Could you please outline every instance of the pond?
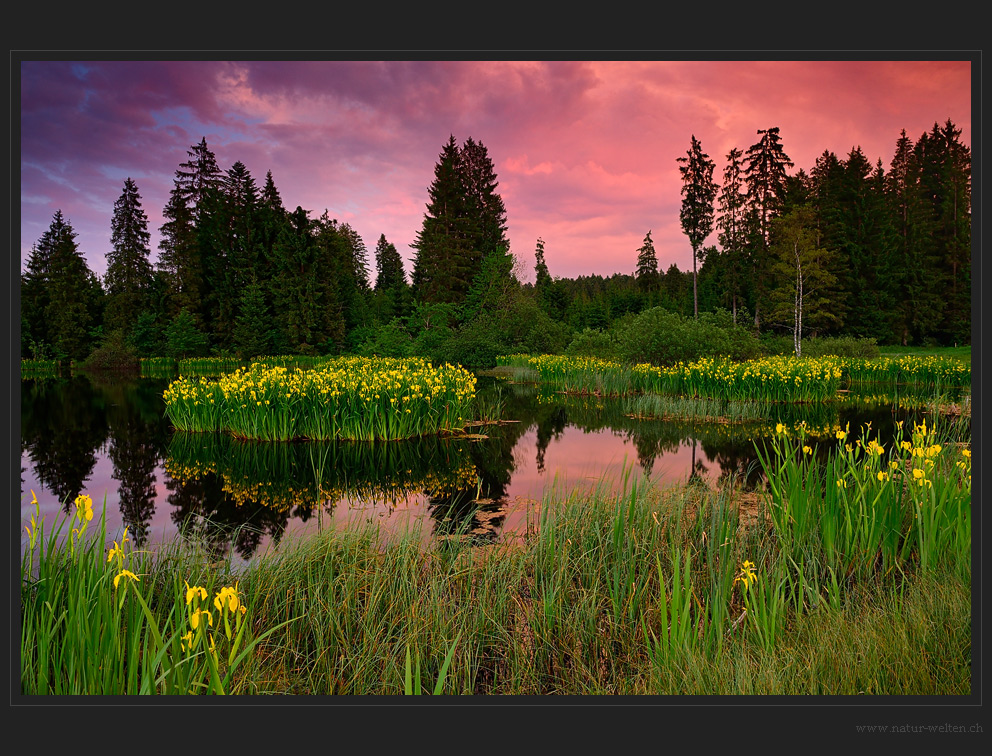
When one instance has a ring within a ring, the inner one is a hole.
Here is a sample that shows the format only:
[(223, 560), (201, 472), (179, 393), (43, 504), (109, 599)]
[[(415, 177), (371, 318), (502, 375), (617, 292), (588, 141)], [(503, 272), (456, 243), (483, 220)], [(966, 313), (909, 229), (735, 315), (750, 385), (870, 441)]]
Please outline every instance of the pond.
[(169, 378), (113, 379), (79, 375), (21, 380), (21, 536), (34, 511), (31, 492), (36, 494), (48, 524), (82, 492), (91, 496), (98, 512), (105, 498), (108, 539), (118, 538), (125, 525), (136, 546), (151, 549), (179, 538), (198, 538), (218, 557), (231, 556), (235, 564), (246, 564), (291, 537), (372, 519), (390, 530), (418, 526), (426, 539), (461, 536), (480, 544), (515, 537), (533, 527), (544, 495), (645, 480), (665, 486), (693, 481), (716, 488), (733, 479), (752, 487), (761, 481), (755, 445), (772, 434), (777, 423), (807, 422), (824, 455), (835, 431), (849, 425), (853, 432), (869, 421), (883, 439), (891, 436), (894, 422), (918, 417), (921, 403), (852, 391), (831, 402), (813, 405), (767, 405), (760, 420), (736, 424), (632, 417), (630, 400), (556, 394), (484, 374), (479, 376), (479, 392), (503, 405), (502, 423), (473, 429), (473, 438), (428, 438), (380, 443), (342, 442), (265, 443), (238, 441), (226, 435), (176, 433), (165, 418), (163, 396)]

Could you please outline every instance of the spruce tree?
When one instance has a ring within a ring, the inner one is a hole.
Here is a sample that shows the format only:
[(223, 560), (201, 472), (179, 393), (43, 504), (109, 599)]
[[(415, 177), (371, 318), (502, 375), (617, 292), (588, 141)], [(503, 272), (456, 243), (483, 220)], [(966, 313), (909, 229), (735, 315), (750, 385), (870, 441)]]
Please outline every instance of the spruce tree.
[(737, 323), (737, 310), (743, 294), (745, 285), (743, 280), (745, 268), (749, 221), (753, 217), (748, 212), (746, 195), (744, 191), (742, 153), (736, 146), (726, 156), (727, 164), (724, 170), (722, 183), (717, 200), (718, 212), (716, 224), (726, 276), (727, 288), (730, 299), (733, 322)]
[(747, 188), (748, 203), (755, 213), (754, 247), (751, 253), (755, 299), (754, 323), (756, 328), (760, 327), (760, 303), (765, 294), (771, 222), (782, 208), (786, 183), (786, 169), (794, 165), (783, 150), (778, 126), (763, 130), (757, 130), (760, 140), (747, 149), (744, 159), (744, 177)]
[(452, 134), (441, 152), (435, 168), (435, 177), (429, 189), (429, 201), (422, 227), (412, 245), (416, 251), (412, 279), (415, 296), (429, 302), (462, 303), (486, 255), (500, 249), (507, 249), (505, 208), (498, 193), (496, 175), (484, 144), (469, 138), (460, 150)]
[(244, 360), (270, 354), (273, 345), (272, 322), (266, 302), (264, 290), (258, 279), (253, 276), (245, 288), (239, 302), (239, 307), (233, 335), (233, 341), (238, 353)]
[(45, 358), (51, 356), (51, 336), (45, 314), (50, 297), (48, 282), (50, 270), (51, 244), (41, 246), (37, 243), (32, 246), (27, 260), (25, 271), (21, 276), (21, 318), (22, 322), (21, 341), (21, 357)]
[(639, 287), (645, 292), (655, 290), (659, 284), (657, 255), (651, 237), (650, 229), (644, 239), (642, 246), (637, 250), (638, 254), (636, 273), (636, 279)]
[(435, 177), (428, 191), (429, 201), (421, 230), (417, 234), (413, 245), (415, 252), (412, 280), (415, 295), (424, 301), (458, 303), (464, 300), (473, 275), (472, 262), (475, 253), (471, 247), (466, 191), (463, 181), (460, 154), (453, 134), (443, 148), (435, 168)]
[(693, 306), (694, 316), (698, 317), (697, 261), (700, 249), (713, 228), (714, 204), (717, 189), (712, 177), (715, 165), (706, 153), (702, 152), (700, 143), (692, 134), (691, 144), (686, 156), (677, 158), (677, 162), (682, 164), (679, 169), (683, 179), (682, 194), (683, 198), (680, 216), (682, 227), (690, 242), (693, 260)]
[(374, 253), (376, 261), (377, 274), (374, 289), (378, 292), (395, 289), (407, 285), (401, 257), (393, 244), (388, 242), (385, 236), (381, 234)]
[(129, 176), (125, 181), (122, 193), (115, 205), (111, 225), (111, 250), (107, 256), (107, 272), (105, 278), (107, 301), (104, 322), (107, 333), (120, 329), (130, 336), (139, 315), (151, 305), (150, 297), (153, 273), (150, 256), (148, 223), (135, 182)]
[(47, 299), (42, 315), (47, 322), (47, 332), (56, 355), (79, 361), (86, 357), (92, 347), (90, 329), (95, 322), (94, 315), (94, 275), (79, 250), (76, 241), (76, 234), (68, 220), (57, 210), (51, 224), (37, 244), (40, 260), (47, 260), (47, 274), (44, 278), (47, 290)]

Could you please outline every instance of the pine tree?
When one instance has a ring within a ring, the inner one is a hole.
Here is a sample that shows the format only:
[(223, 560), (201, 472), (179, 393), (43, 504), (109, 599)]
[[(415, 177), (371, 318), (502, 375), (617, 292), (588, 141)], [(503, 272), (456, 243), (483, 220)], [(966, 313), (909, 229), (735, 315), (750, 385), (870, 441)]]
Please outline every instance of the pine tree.
[(149, 308), (153, 271), (149, 258), (150, 254), (147, 216), (141, 206), (140, 194), (134, 181), (129, 176), (125, 181), (122, 193), (114, 207), (114, 214), (111, 221), (111, 238), (112, 248), (107, 257), (107, 270), (105, 282), (108, 297), (104, 320), (107, 333), (120, 329), (130, 335), (139, 314)]
[(744, 162), (744, 177), (747, 188), (748, 205), (754, 210), (756, 223), (753, 239), (755, 247), (751, 254), (755, 295), (755, 328), (760, 327), (760, 303), (765, 293), (771, 221), (776, 217), (782, 207), (786, 181), (786, 169), (794, 165), (783, 150), (778, 127), (756, 131), (762, 137), (746, 151)]
[(22, 357), (44, 358), (51, 356), (51, 336), (45, 314), (50, 297), (48, 282), (50, 271), (51, 245), (46, 243), (43, 247), (36, 243), (32, 247), (27, 260), (25, 271), (21, 276), (21, 311), (22, 329), (21, 333)]
[(376, 261), (377, 274), (374, 289), (378, 292), (395, 289), (407, 286), (402, 260), (395, 246), (387, 241), (385, 235), (381, 234), (374, 253)]
[(96, 322), (94, 318), (94, 275), (89, 268), (76, 243), (76, 234), (68, 220), (57, 210), (49, 227), (36, 245), (39, 263), (46, 261), (43, 279), (46, 290), (47, 300), (41, 313), (46, 322), (47, 336), (56, 355), (80, 361), (88, 354), (91, 347), (90, 327)]
[(651, 237), (650, 229), (646, 235), (642, 245), (638, 250), (637, 266), (635, 276), (639, 286), (644, 292), (655, 290), (659, 283), (657, 255)]
[(416, 249), (412, 279), (415, 295), (426, 301), (459, 304), (463, 302), (486, 254), (500, 248), (507, 249), (505, 211), (501, 197), (496, 192), (497, 182), (492, 163), (484, 146), (468, 138), (463, 149), (459, 149), (453, 135), (444, 146), (435, 167), (435, 177), (429, 189), (429, 201), (422, 227), (412, 246)]
[(237, 318), (233, 336), (233, 341), (240, 356), (244, 359), (270, 354), (273, 342), (272, 323), (266, 302), (263, 287), (254, 276), (248, 283), (240, 300)]
[(694, 316), (698, 318), (698, 299), (697, 266), (698, 253), (706, 238), (712, 232), (714, 211), (713, 205), (717, 189), (712, 177), (715, 165), (708, 155), (702, 152), (700, 142), (692, 135), (690, 148), (685, 156), (676, 159), (681, 165), (679, 169), (683, 179), (682, 194), (683, 198), (680, 216), (682, 227), (690, 242), (693, 259), (693, 296)]
[(169, 318), (175, 317), (181, 310), (198, 311), (202, 300), (203, 276), (192, 213), (184, 200), (178, 182), (174, 182), (168, 201), (163, 211), (165, 222), (161, 228), (160, 252), (157, 266), (165, 283), (166, 313)]
[(742, 298), (744, 286), (745, 259), (750, 222), (753, 217), (748, 211), (743, 179), (742, 152), (733, 147), (727, 155), (727, 164), (724, 170), (722, 184), (717, 201), (719, 212), (716, 219), (716, 226), (719, 231), (718, 237), (726, 273), (727, 287), (730, 299), (733, 322), (737, 322), (738, 305)]

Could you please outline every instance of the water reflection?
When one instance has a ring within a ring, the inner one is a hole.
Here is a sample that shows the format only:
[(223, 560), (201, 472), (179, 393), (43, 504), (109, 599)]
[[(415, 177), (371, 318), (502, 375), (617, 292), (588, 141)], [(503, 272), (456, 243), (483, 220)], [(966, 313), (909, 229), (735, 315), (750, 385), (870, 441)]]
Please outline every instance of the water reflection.
[(633, 417), (629, 400), (557, 395), (529, 386), (480, 377), (480, 390), (500, 395), (508, 422), (479, 429), (482, 439), (434, 438), (373, 444), (354, 442), (263, 443), (239, 441), (225, 435), (174, 433), (165, 418), (161, 395), (169, 379), (102, 380), (79, 375), (68, 378), (34, 378), (21, 381), (21, 520), (27, 522), (32, 512), (30, 490), (34, 488), (49, 513), (61, 505), (67, 512), (78, 493), (89, 493), (98, 503), (106, 493), (110, 539), (127, 526), (137, 546), (150, 547), (178, 538), (197, 538), (218, 558), (233, 553), (245, 561), (282, 542), (287, 533), (342, 526), (354, 517), (377, 520), (392, 528), (419, 521), (430, 538), (465, 538), (481, 544), (505, 537), (527, 519), (528, 508), (552, 486), (566, 490), (632, 475), (663, 483), (693, 481), (719, 487), (731, 478), (753, 486), (761, 480), (754, 447), (772, 435), (776, 424), (805, 422), (814, 440), (831, 441), (837, 429), (870, 423), (884, 438), (892, 433), (895, 420), (913, 417), (924, 403), (918, 398), (848, 394), (842, 401), (813, 405), (768, 405), (760, 420), (737, 424)]

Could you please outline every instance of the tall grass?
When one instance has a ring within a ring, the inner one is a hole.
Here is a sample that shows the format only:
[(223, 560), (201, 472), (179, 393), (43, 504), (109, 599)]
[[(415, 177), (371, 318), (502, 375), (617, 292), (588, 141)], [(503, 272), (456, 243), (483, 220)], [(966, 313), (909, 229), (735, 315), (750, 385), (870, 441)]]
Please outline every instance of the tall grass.
[(529, 370), (535, 372), (540, 383), (560, 392), (621, 396), (641, 393), (752, 402), (822, 402), (833, 398), (840, 386), (842, 375), (840, 359), (835, 357), (805, 358), (773, 357), (737, 362), (728, 359), (708, 358), (663, 367), (647, 363), (629, 365), (587, 357), (572, 357), (556, 355), (531, 356), (518, 354), (500, 358), (499, 364), (512, 370)]
[(843, 359), (843, 368), (851, 382), (880, 384), (891, 387), (906, 386), (919, 389), (923, 388), (937, 390), (955, 387), (971, 386), (971, 363), (956, 358), (932, 355), (906, 355), (898, 357), (882, 357), (870, 360), (860, 359)]
[[(27, 544), (21, 558), (20, 637), (21, 691), (26, 694), (56, 695), (185, 694), (224, 694), (240, 692), (245, 662), (252, 660), (257, 644), (277, 628), (258, 632), (237, 583), (221, 586), (210, 574), (203, 585), (182, 580), (174, 565), (154, 564), (148, 554), (133, 550), (126, 529), (105, 555), (106, 529), (105, 504), (95, 535), (88, 531), (94, 515), (91, 497), (80, 495), (72, 515), (57, 517), (47, 531), (38, 504), (27, 530)], [(188, 576), (203, 572), (194, 562), (180, 563)]]
[[(970, 574), (952, 559), (924, 560), (910, 521), (903, 522), (900, 537), (914, 543), (895, 572), (833, 569), (818, 537), (803, 533), (771, 511), (748, 526), (732, 489), (716, 492), (697, 486), (677, 490), (635, 485), (628, 479), (589, 492), (545, 497), (534, 536), (485, 548), (465, 548), (450, 540), (428, 543), (415, 531), (388, 537), (372, 522), (289, 543), (239, 576), (184, 561), (153, 562), (127, 551), (123, 565), (139, 579), (122, 578), (116, 553), (108, 564), (103, 550), (75, 541), (75, 552), (39, 536), (22, 559), (22, 689), (30, 693), (121, 692), (347, 694), (835, 694), (926, 695), (970, 693)], [(203, 616), (192, 636), (191, 617), (204, 608), (215, 616), (213, 625)], [(230, 613), (231, 589), (245, 612)], [(853, 546), (875, 551), (871, 542), (852, 538)], [(232, 657), (233, 640), (242, 632), (240, 650)], [(227, 610), (231, 642), (221, 620)]]

